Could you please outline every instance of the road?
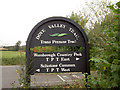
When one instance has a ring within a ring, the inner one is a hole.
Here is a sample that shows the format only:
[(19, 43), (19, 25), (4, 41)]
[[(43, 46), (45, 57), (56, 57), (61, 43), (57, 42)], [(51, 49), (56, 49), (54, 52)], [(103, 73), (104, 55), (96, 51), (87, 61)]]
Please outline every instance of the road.
[[(55, 73), (51, 74), (53, 73), (47, 74), (43, 73), (39, 74), (41, 73), (36, 73), (35, 75), (31, 75), (31, 86), (43, 86), (56, 85), (60, 84), (69, 83), (69, 84), (73, 82), (75, 80), (81, 79), (85, 77), (80, 73), (65, 73), (57, 74)], [(23, 84), (20, 85), (19, 83), (21, 82), (18, 72), (19, 73), (18, 71), (20, 70), (20, 66), (2, 66), (2, 88), (9, 88), (16, 87), (14, 88), (19, 87)]]

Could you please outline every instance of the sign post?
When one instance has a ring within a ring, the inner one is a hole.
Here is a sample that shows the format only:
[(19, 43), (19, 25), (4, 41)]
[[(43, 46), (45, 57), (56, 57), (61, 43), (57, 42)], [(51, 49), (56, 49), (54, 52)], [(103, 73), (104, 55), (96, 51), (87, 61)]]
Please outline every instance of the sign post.
[(89, 61), (88, 61), (90, 57), (89, 56), (89, 51), (88, 40), (86, 35), (84, 31), (78, 24), (71, 20), (63, 17), (52, 17), (44, 20), (39, 23), (33, 28), (28, 37), (26, 47), (27, 68), (27, 71), (28, 75), (32, 75), (35, 73), (58, 73), (75, 72), (79, 72), (86, 73), (90, 74), (90, 68)]

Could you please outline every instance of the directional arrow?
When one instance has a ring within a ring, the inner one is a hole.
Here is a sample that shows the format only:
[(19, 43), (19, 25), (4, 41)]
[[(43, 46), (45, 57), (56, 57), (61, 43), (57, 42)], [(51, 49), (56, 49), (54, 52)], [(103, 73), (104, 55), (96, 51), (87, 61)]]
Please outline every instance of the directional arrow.
[(40, 72), (40, 69), (35, 70), (38, 72)]
[(76, 57), (77, 62), (79, 60), (81, 59)]

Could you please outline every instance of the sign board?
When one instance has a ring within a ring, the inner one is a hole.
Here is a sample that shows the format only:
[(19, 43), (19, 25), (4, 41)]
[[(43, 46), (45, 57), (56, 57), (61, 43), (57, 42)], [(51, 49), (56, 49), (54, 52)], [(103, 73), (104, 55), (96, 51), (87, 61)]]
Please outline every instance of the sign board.
[(50, 17), (52, 18), (48, 18), (42, 21), (35, 26), (30, 33), (28, 39), (27, 38), (26, 51), (27, 65), (29, 73), (29, 74), (40, 73), (56, 73), (73, 72), (85, 72), (89, 73), (90, 72), (89, 61), (88, 63), (89, 57), (89, 53), (88, 40), (86, 35), (84, 31), (78, 24), (71, 20), (63, 17)]

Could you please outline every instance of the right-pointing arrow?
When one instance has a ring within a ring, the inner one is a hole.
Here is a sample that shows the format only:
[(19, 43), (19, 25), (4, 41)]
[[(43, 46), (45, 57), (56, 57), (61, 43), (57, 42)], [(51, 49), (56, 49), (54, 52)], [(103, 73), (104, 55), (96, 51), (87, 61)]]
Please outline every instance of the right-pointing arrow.
[(35, 70), (38, 72), (40, 72), (40, 69)]
[(79, 60), (81, 59), (76, 57), (77, 62)]

